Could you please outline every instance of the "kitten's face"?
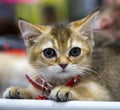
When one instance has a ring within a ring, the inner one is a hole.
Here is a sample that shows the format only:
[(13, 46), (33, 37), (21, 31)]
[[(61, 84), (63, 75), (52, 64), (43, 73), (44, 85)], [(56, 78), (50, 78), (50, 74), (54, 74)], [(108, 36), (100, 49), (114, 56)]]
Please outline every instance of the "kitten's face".
[(86, 70), (89, 70), (90, 60), (91, 55), (93, 46), (93, 40), (89, 30), (89, 36), (88, 33), (84, 31), (80, 31), (80, 29), (75, 25), (78, 25), (78, 22), (72, 23), (69, 25), (65, 26), (61, 25), (51, 26), (38, 26), (40, 27), (31, 24), (25, 21), (20, 21), (19, 24), (19, 26), (23, 34), (24, 38), (27, 48), (28, 55), (30, 62), (33, 66), (33, 67), (37, 69), (40, 74), (44, 77), (51, 77), (66, 78), (77, 75), (77, 74), (84, 75), (86, 72)]

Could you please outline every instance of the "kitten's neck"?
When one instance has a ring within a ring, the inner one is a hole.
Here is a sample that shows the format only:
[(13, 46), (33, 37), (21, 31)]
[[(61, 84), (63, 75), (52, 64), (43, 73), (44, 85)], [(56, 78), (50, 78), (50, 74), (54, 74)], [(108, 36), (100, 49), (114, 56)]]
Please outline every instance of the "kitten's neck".
[(45, 80), (54, 86), (58, 86), (63, 85), (72, 77), (66, 78), (58, 78), (54, 77), (50, 77), (48, 78), (44, 78)]

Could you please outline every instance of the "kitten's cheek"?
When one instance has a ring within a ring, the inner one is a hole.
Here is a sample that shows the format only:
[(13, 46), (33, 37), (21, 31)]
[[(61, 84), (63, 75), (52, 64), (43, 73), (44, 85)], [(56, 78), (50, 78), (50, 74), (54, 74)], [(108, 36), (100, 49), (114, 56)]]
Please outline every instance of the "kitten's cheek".
[(58, 73), (62, 71), (61, 67), (57, 66), (53, 66), (49, 68), (49, 71), (54, 72), (52, 73), (58, 72)]
[(70, 65), (68, 65), (65, 70), (69, 72), (74, 70), (74, 68)]

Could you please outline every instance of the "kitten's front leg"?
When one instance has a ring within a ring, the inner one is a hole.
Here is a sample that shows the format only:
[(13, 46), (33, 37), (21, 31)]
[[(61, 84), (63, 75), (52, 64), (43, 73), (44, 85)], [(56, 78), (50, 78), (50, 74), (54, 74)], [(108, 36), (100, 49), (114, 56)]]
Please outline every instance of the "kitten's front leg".
[(63, 86), (58, 86), (60, 87), (57, 87), (51, 91), (49, 98), (49, 99), (62, 102), (73, 100), (78, 100), (78, 98), (76, 92), (71, 89), (71, 88)]
[(17, 87), (9, 87), (11, 88), (7, 88), (5, 92), (3, 94), (3, 98), (12, 99), (32, 99), (33, 98), (31, 93), (30, 92), (30, 91), (25, 88)]
[(73, 87), (75, 88), (62, 86), (57, 87), (51, 91), (49, 98), (53, 100), (62, 102), (74, 100), (88, 101), (92, 100), (97, 101), (107, 101), (111, 100), (111, 97), (108, 91), (107, 90), (107, 89), (96, 83), (95, 82), (87, 81), (88, 82), (83, 82), (78, 85), (79, 86)]

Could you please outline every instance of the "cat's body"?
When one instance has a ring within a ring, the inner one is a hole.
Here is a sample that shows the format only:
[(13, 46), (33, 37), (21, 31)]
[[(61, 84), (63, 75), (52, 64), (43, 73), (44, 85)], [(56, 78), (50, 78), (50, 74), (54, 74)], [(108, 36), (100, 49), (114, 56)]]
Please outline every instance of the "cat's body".
[(114, 100), (119, 100), (120, 102), (120, 65), (119, 67), (120, 63), (120, 41), (115, 41), (111, 43), (109, 43), (109, 44), (98, 49), (96, 49), (96, 51), (94, 55), (93, 56), (97, 57), (94, 59), (100, 59), (96, 61), (97, 62), (93, 64), (97, 71), (98, 70), (100, 74), (100, 76), (101, 78), (108, 89), (114, 98)]
[[(119, 79), (120, 74), (119, 73), (120, 69), (116, 64), (120, 63), (119, 59), (118, 59), (120, 51), (117, 51), (111, 48), (105, 47), (100, 50), (95, 50), (95, 55), (93, 52), (94, 42), (91, 29), (91, 26), (93, 23), (94, 18), (96, 18), (98, 12), (90, 15), (81, 21), (77, 21), (65, 26), (61, 25), (51, 26), (36, 26), (22, 20), (19, 21), (19, 26), (23, 36), (27, 49), (29, 61), (32, 66), (36, 69), (36, 73), (42, 75), (46, 81), (50, 82), (54, 87), (51, 92), (49, 96), (50, 99), (58, 101), (81, 100), (95, 100), (99, 101), (101, 100), (105, 101), (116, 100), (120, 100)], [(42, 94), (43, 92), (32, 86), (27, 87), (29, 88), (12, 87), (7, 89), (4, 93), (4, 97), (9, 98), (33, 98), (33, 99)], [(81, 77), (80, 81), (73, 87), (66, 87), (62, 85), (71, 78), (79, 74)], [(93, 59), (91, 61), (92, 55)]]

